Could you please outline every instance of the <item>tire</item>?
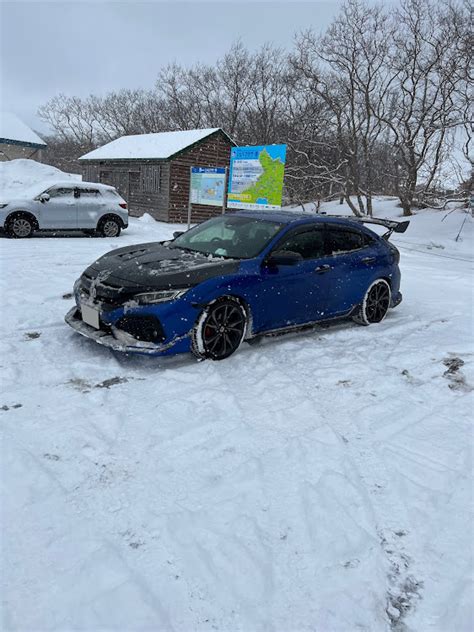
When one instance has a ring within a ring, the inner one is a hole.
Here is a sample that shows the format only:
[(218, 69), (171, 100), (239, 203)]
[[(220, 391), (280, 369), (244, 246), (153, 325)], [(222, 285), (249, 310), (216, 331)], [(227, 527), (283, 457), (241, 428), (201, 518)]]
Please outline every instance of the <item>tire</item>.
[(120, 220), (112, 216), (108, 216), (101, 219), (98, 224), (97, 231), (98, 235), (102, 237), (107, 237), (111, 238), (115, 237), (119, 237), (121, 230), (121, 225)]
[(239, 348), (245, 336), (247, 325), (247, 315), (243, 306), (236, 300), (229, 298), (223, 298), (213, 303), (203, 311), (194, 328), (192, 351), (200, 359), (209, 359), (217, 361), (227, 358)]
[(376, 323), (382, 322), (387, 313), (391, 303), (391, 291), (390, 286), (385, 279), (378, 279), (369, 286), (366, 292), (362, 303), (357, 313), (353, 318), (355, 322), (365, 326)]
[(27, 238), (31, 237), (36, 227), (35, 222), (29, 214), (22, 212), (18, 212), (7, 219), (6, 232), (9, 237), (17, 239)]

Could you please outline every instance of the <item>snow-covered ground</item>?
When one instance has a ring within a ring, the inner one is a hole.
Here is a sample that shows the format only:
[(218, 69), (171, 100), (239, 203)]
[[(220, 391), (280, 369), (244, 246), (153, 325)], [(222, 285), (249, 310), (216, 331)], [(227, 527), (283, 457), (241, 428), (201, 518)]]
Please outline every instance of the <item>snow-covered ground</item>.
[[(382, 324), (365, 328), (349, 322), (245, 346), (226, 362), (198, 362), (187, 356), (164, 359), (118, 356), (72, 332), (63, 321), (74, 280), (90, 262), (111, 247), (170, 237), (176, 226), (155, 223), (151, 218), (136, 219), (119, 239), (41, 237), (17, 241), (0, 238), (1, 348), (2, 393), (0, 402), (2, 511), (1, 569), (4, 631), (163, 632), (342, 632), (363, 631), (460, 632), (472, 630), (472, 464), (473, 362), (472, 323), (473, 219), (459, 211), (447, 214), (426, 211), (414, 217), (407, 233), (395, 236), (401, 252), (403, 302)], [(377, 200), (377, 215), (399, 215), (393, 200)], [(454, 240), (466, 217), (460, 241)]]

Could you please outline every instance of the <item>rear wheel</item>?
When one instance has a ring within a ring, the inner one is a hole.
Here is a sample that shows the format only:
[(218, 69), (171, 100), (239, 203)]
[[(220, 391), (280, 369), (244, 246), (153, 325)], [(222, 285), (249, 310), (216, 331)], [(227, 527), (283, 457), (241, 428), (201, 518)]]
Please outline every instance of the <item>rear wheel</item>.
[(370, 285), (366, 293), (362, 304), (358, 312), (353, 319), (360, 324), (365, 325), (381, 322), (385, 317), (390, 306), (391, 298), (391, 291), (388, 282), (384, 279), (378, 279)]
[(6, 231), (9, 236), (17, 239), (30, 237), (33, 233), (35, 227), (34, 223), (28, 214), (20, 212), (21, 213), (17, 213), (7, 220)]
[(100, 236), (105, 237), (119, 237), (121, 230), (121, 226), (119, 220), (111, 216), (112, 217), (106, 217), (101, 220), (98, 225), (97, 231)]
[(197, 357), (215, 360), (222, 360), (233, 354), (239, 347), (245, 335), (247, 323), (247, 318), (245, 310), (238, 301), (231, 299), (222, 299), (212, 304), (207, 310), (203, 312), (197, 323), (194, 331), (193, 352)]

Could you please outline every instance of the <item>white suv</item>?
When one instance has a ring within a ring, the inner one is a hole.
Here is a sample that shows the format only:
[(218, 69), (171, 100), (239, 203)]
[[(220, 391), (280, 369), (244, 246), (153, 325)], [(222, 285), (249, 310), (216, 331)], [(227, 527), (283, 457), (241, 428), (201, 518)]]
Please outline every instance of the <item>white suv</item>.
[(106, 237), (119, 237), (121, 230), (128, 227), (128, 216), (127, 203), (113, 187), (96, 183), (66, 181), (50, 183), (48, 187), (43, 183), (24, 190), (12, 199), (5, 199), (0, 191), (0, 225), (10, 237), (19, 238), (29, 237), (37, 230), (78, 230)]

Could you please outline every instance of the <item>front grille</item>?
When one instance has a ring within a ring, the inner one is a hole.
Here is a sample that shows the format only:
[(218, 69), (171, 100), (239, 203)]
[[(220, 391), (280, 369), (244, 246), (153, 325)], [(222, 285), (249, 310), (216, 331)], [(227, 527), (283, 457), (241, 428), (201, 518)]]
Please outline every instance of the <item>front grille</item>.
[(159, 319), (152, 315), (123, 315), (114, 325), (115, 327), (129, 334), (139, 341), (159, 343), (165, 341), (165, 335)]
[(127, 298), (122, 287), (118, 286), (102, 281), (98, 282), (85, 275), (81, 276), (80, 293), (86, 298), (92, 298), (93, 300), (102, 304), (107, 304), (113, 306), (120, 306)]

